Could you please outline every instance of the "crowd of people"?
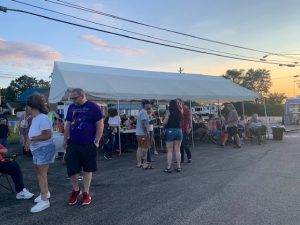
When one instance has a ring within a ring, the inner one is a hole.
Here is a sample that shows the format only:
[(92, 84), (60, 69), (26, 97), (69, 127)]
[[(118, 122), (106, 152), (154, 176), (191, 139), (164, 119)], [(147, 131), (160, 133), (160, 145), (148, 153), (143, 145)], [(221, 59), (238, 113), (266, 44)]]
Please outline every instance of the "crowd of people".
[(242, 140), (257, 138), (259, 146), (262, 142), (263, 136), (266, 135), (266, 125), (262, 121), (258, 119), (258, 113), (253, 114), (248, 121), (243, 114), (239, 119), (237, 112), (232, 104), (227, 104), (227, 110), (228, 112), (226, 118), (219, 111), (217, 115), (210, 115), (207, 122), (204, 120), (201, 115), (193, 115), (193, 127), (195, 136), (203, 139), (208, 136), (209, 136), (214, 143), (218, 143), (223, 149), (228, 141), (229, 140), (233, 140), (235, 148), (241, 148)]
[[(110, 110), (108, 117), (104, 120), (104, 115), (97, 104), (88, 100), (83, 89), (75, 88), (70, 93), (69, 99), (74, 102), (69, 106), (65, 122), (54, 115), (50, 118), (46, 102), (43, 96), (36, 94), (29, 97), (24, 115), (19, 120), (22, 150), (26, 154), (31, 153), (40, 192), (34, 200), (35, 205), (29, 210), (33, 213), (42, 211), (50, 207), (50, 194), (47, 176), (50, 164), (54, 162), (55, 154), (55, 148), (53, 140), (53, 131), (61, 132), (64, 137), (63, 145), (66, 150), (65, 159), (67, 171), (71, 181), (72, 192), (68, 199), (68, 205), (75, 205), (82, 194), (81, 205), (89, 205), (92, 200), (90, 194), (90, 186), (93, 172), (97, 170), (96, 154), (100, 144), (103, 148), (104, 158), (110, 159), (114, 151), (121, 151), (120, 147), (119, 130), (122, 125), (129, 129), (135, 128), (135, 133), (137, 142), (136, 161), (136, 168), (153, 169), (151, 158), (151, 149), (154, 154), (158, 154), (155, 143), (154, 134), (154, 125), (157, 121), (153, 111), (151, 102), (147, 100), (141, 100), (141, 108), (136, 117), (120, 117), (115, 109)], [(247, 123), (239, 118), (237, 112), (232, 104), (227, 105), (228, 113), (225, 120), (220, 111), (216, 117), (211, 116), (207, 123), (198, 115), (192, 116), (191, 112), (181, 99), (173, 99), (169, 103), (164, 115), (158, 119), (158, 124), (162, 126), (163, 136), (167, 150), (165, 173), (182, 172), (181, 164), (185, 161), (185, 154), (187, 158), (187, 163), (192, 163), (192, 157), (189, 145), (189, 140), (193, 126), (195, 133), (200, 129), (219, 140), (220, 146), (224, 147), (229, 137), (233, 137), (236, 149), (241, 147), (241, 137), (239, 131), (241, 125), (246, 133), (258, 136), (259, 145), (261, 141), (261, 136), (264, 131), (263, 125), (255, 113)], [(0, 137), (0, 172), (8, 174), (12, 177), (17, 194), (16, 199), (30, 199), (35, 195), (24, 187), (22, 172), (17, 162), (11, 159), (3, 157), (7, 152), (7, 138), (10, 132), (6, 127), (8, 120), (0, 113), (0, 134), (6, 134)], [(83, 185), (81, 188), (78, 179), (83, 170)], [(176, 166), (172, 172), (173, 153), (176, 159)]]

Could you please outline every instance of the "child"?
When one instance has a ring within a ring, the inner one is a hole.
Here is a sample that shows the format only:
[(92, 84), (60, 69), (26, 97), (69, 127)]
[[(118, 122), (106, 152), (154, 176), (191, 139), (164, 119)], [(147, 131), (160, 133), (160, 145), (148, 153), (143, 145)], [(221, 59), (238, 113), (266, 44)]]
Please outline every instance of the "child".
[(7, 143), (7, 139), (9, 135), (9, 128), (7, 122), (7, 120), (3, 118), (0, 118), (0, 144), (1, 144), (5, 147), (7, 147), (8, 141)]
[(54, 123), (54, 130), (58, 132), (63, 134), (64, 132), (64, 123), (62, 119), (60, 118), (56, 118), (55, 116)]

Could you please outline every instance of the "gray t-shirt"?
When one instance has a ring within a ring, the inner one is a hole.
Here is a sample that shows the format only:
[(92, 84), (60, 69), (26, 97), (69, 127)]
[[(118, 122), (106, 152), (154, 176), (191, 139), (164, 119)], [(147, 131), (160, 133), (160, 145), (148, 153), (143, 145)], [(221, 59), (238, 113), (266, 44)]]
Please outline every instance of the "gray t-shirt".
[(227, 122), (228, 127), (238, 126), (236, 125), (238, 125), (239, 117), (238, 119), (238, 114), (236, 110), (233, 110), (228, 113)]
[(137, 116), (136, 125), (136, 135), (145, 135), (145, 133), (143, 127), (143, 121), (148, 121), (148, 117), (147, 112), (145, 109), (141, 109), (138, 114)]

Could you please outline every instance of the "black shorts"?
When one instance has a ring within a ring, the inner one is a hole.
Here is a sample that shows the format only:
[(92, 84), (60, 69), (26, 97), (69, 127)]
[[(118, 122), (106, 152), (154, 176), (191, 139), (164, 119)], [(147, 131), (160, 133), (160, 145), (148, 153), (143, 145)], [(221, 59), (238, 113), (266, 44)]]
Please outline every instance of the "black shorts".
[(230, 135), (228, 136), (233, 136), (239, 133), (238, 132), (238, 131), (236, 126), (232, 126), (234, 127), (227, 127), (227, 133)]
[(97, 148), (94, 144), (82, 145), (73, 143), (69, 143), (67, 148), (66, 151), (65, 159), (67, 168), (67, 172), (69, 177), (80, 173), (83, 168), (84, 173), (85, 172), (95, 172), (97, 169), (96, 154), (97, 156)]

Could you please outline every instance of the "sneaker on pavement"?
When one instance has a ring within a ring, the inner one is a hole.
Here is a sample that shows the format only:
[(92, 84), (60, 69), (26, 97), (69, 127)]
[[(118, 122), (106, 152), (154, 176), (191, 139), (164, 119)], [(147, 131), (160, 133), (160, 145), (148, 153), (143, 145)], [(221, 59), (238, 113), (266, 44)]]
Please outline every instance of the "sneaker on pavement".
[(30, 192), (25, 188), (23, 188), (23, 190), (18, 193), (17, 192), (16, 199), (29, 199), (33, 197), (34, 195), (34, 194)]
[(71, 205), (75, 205), (77, 202), (78, 198), (81, 193), (81, 191), (80, 190), (76, 191), (73, 190), (71, 196), (69, 197), (68, 204)]
[(105, 155), (104, 156), (104, 157), (106, 160), (110, 160), (110, 158)]
[(188, 159), (187, 163), (192, 163), (192, 159)]
[[(34, 200), (35, 203), (38, 203), (41, 199), (41, 194), (39, 194), (38, 197), (37, 196)], [(51, 196), (50, 192), (48, 191), (47, 195), (47, 199), (49, 199)]]
[(31, 213), (35, 213), (40, 212), (50, 207), (50, 203), (49, 200), (43, 201), (45, 200), (40, 200), (37, 204), (32, 207), (30, 211)]
[(82, 205), (81, 203), (82, 206), (89, 205), (91, 202), (91, 195), (90, 197), (89, 193), (85, 192), (83, 192)]

